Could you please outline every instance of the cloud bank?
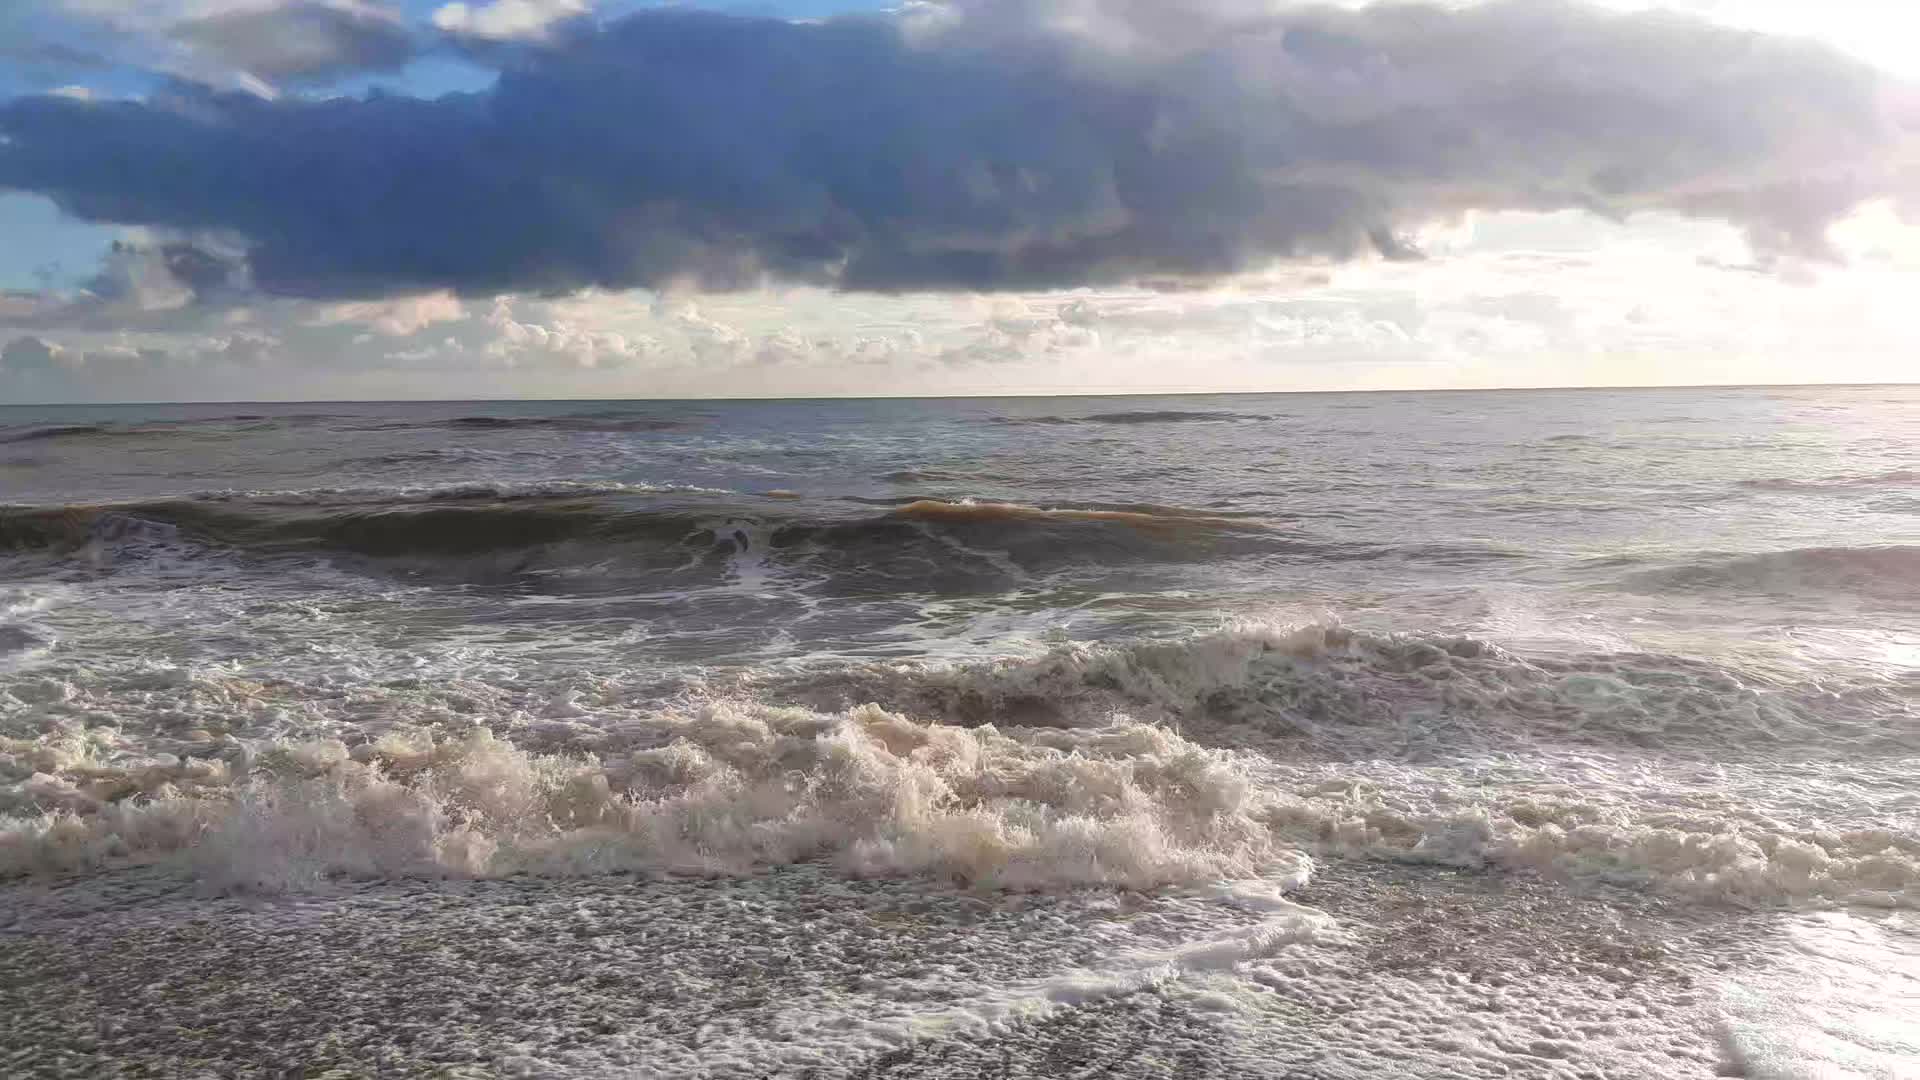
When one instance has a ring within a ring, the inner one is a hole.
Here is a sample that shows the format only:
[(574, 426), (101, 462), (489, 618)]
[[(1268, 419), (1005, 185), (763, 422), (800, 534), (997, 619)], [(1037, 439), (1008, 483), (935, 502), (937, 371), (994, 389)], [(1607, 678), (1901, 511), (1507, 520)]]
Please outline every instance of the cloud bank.
[(370, 70), (397, 70), (415, 53), (412, 37), (397, 14), (387, 7), (353, 0), (285, 0), (269, 6), (239, 7), (185, 19), (168, 28), (169, 36), (187, 47), (223, 59), (252, 74), (270, 80), (319, 78), (339, 73)]
[[(1867, 198), (1920, 193), (1920, 110), (1910, 89), (1825, 48), (1662, 14), (1625, 15), (1553, 0), (1446, 7), (1305, 8), (1237, 0), (961, 0), (887, 15), (801, 23), (677, 11), (539, 24), (549, 40), (500, 53), (500, 81), (487, 92), (438, 98), (278, 99), (191, 89), (141, 102), (26, 97), (0, 104), (0, 187), (43, 194), (79, 218), (224, 237), (244, 251), (244, 278), (271, 294), (345, 300), (442, 289), (469, 296), (684, 285), (729, 290), (776, 279), (851, 290), (1032, 289), (1155, 278), (1211, 278), (1295, 257), (1418, 256), (1405, 237), (1416, 227), (1472, 209), (1662, 211), (1727, 221), (1747, 230), (1758, 250), (1823, 255), (1827, 226)], [(477, 29), (498, 5), (461, 10)]]
[(272, 96), (278, 84), (319, 84), (338, 76), (399, 69), (417, 54), (420, 43), (397, 7), (385, 0), (49, 0), (40, 6), (40, 21), (62, 29), (90, 52), (50, 39), (37, 44), (33, 19), (5, 28), (24, 41), (22, 60), (81, 70), (129, 69)]

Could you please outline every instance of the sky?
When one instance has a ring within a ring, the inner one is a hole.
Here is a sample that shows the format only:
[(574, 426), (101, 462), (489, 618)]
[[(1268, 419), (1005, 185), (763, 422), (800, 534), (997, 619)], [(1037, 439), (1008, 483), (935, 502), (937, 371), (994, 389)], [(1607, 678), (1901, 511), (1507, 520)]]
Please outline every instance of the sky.
[(1915, 381), (1920, 373), (1920, 62), (1920, 6), (1871, 0), (1461, 0), (1429, 4), (1252, 0), (912, 0), (903, 6), (804, 0), (698, 6), (588, 0), (0, 0), (0, 402), (528, 397), (714, 397), (1100, 393)]

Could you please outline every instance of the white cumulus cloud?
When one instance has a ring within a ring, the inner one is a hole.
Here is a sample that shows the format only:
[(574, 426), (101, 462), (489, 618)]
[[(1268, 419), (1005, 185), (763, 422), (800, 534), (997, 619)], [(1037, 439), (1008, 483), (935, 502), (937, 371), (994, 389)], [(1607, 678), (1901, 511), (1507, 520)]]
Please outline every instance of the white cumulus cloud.
[(587, 14), (591, 9), (587, 0), (494, 0), (476, 5), (460, 2), (446, 4), (433, 12), (432, 21), (437, 28), (449, 34), (495, 41), (543, 41), (557, 23)]

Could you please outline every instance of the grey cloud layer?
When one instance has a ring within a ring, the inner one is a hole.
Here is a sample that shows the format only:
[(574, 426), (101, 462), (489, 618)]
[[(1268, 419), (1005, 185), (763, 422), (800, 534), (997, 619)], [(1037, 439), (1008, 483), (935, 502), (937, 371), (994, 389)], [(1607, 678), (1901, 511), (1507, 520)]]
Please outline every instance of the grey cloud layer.
[(417, 55), (428, 39), (409, 27), (400, 9), (388, 0), (37, 0), (28, 10), (11, 15), (0, 2), (0, 61), (13, 60), (34, 80), (84, 81), (102, 72), (138, 72), (213, 86), (242, 87), (270, 95), (278, 83), (321, 84), (335, 77), (374, 71), (396, 71)]
[(401, 19), (388, 8), (347, 0), (292, 0), (272, 6), (224, 11), (182, 21), (169, 29), (168, 36), (194, 50), (215, 56), (238, 69), (269, 80), (316, 78), (346, 72), (372, 70), (398, 70), (414, 54), (414, 41)]
[(1670, 210), (1736, 222), (1763, 246), (1818, 253), (1825, 225), (1867, 197), (1913, 194), (1920, 114), (1909, 91), (1828, 50), (1669, 16), (1623, 16), (1548, 0), (1466, 8), (1279, 9), (1227, 0), (1204, 5), (1118, 0), (1059, 6), (1019, 0), (802, 24), (668, 10), (580, 28), (509, 61), (496, 87), (480, 95), (277, 101), (193, 91), (147, 103), (31, 98), (0, 105), (0, 186), (44, 193), (83, 218), (244, 236), (255, 285), (280, 294), (347, 298), (447, 287), (469, 294), (693, 283), (723, 289), (771, 277), (871, 290), (1032, 288), (1155, 276), (1212, 276), (1291, 256), (1407, 255), (1403, 230), (1467, 208)]

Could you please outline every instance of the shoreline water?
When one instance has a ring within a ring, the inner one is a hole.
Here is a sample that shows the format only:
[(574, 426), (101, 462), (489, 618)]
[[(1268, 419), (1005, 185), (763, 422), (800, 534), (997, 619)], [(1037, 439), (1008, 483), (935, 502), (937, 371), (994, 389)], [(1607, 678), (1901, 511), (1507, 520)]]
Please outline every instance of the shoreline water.
[(387, 404), (0, 414), (0, 994), (0, 1065), (11, 1075), (259, 1074), (332, 1065), (355, 1075), (900, 1076), (1583, 1076), (1903, 1077), (1920, 899), (1920, 648), (1914, 514), (1920, 511), (1920, 390), (1896, 389), (1073, 401)]
[[(1720, 982), (1763, 969), (1775, 915), (1711, 914), (1622, 892), (1585, 897), (1543, 882), (1436, 867), (1339, 863), (1294, 895), (1303, 903), (1343, 913), (1338, 925), (1222, 894), (956, 892), (906, 881), (849, 881), (830, 869), (800, 865), (746, 878), (514, 878), (490, 882), (347, 882), (310, 897), (208, 899), (161, 877), (135, 877), (115, 894), (99, 878), (67, 887), (93, 893), (94, 908), (51, 895), (9, 930), (7, 985), (24, 1021), (0, 1057), (27, 1075), (104, 1075), (115, 1069), (426, 1071), (476, 1069), (475, 1075), (744, 1076), (1049, 1076), (1068, 1066), (1106, 1068), (1117, 1076), (1508, 1075), (1606, 1062), (1614, 1076), (1713, 1075), (1728, 1062), (1715, 1006)], [(1555, 945), (1542, 947), (1540, 925), (1555, 925)]]

